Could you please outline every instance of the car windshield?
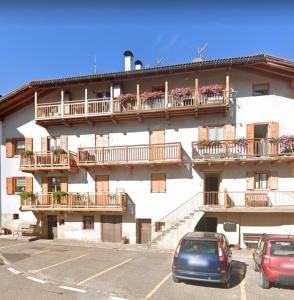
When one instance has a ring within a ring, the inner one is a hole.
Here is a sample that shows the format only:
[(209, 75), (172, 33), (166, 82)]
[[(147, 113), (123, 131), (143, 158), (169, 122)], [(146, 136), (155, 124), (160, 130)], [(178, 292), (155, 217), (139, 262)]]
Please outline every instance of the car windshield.
[(271, 243), (270, 254), (273, 256), (294, 256), (294, 242), (290, 241), (272, 241)]
[(199, 254), (212, 255), (218, 255), (218, 250), (217, 243), (216, 241), (198, 240), (192, 240), (184, 239), (181, 246), (180, 251), (180, 252), (188, 254), (196, 254), (201, 255)]

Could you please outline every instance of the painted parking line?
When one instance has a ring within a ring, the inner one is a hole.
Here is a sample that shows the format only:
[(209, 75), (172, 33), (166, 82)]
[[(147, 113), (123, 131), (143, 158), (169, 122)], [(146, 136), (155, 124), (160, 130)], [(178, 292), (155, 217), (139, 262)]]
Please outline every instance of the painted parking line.
[(240, 286), (241, 300), (246, 300), (246, 296), (245, 283), (245, 278), (241, 281)]
[(24, 245), (26, 243), (17, 243), (15, 244), (9, 245), (0, 247), (0, 249), (4, 249), (16, 246), (20, 245)]
[(11, 267), (7, 268), (7, 270), (8, 270), (12, 273), (17, 275), (21, 273), (21, 272)]
[(47, 266), (37, 270), (34, 270), (33, 273), (37, 273), (42, 271), (47, 270), (66, 263), (69, 262), (79, 259), (88, 255), (90, 254), (88, 253), (86, 254), (84, 254), (70, 259), (57, 263), (56, 263), (52, 265)]
[(27, 276), (26, 278), (39, 283), (44, 284), (47, 282), (43, 280), (41, 280), (41, 279), (30, 276)]
[(81, 293), (86, 293), (86, 290), (76, 288), (65, 286), (59, 286), (59, 288), (68, 290)]
[(152, 290), (145, 296), (144, 300), (146, 300), (151, 299), (151, 298), (160, 288), (170, 277), (173, 274), (171, 273), (167, 274)]
[(93, 275), (89, 277), (84, 280), (83, 280), (76, 284), (78, 286), (79, 286), (89, 281), (102, 275), (107, 272), (108, 272), (125, 264), (131, 261), (132, 260), (134, 259), (130, 258), (126, 260), (105, 270)]

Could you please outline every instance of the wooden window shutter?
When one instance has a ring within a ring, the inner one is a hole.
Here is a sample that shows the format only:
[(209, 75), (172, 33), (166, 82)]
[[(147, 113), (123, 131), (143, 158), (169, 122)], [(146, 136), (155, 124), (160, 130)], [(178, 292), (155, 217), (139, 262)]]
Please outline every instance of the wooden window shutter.
[(64, 192), (68, 192), (68, 178), (66, 176), (62, 176), (64, 177), (61, 177), (61, 191)]
[(48, 177), (42, 177), (42, 192), (43, 194), (47, 194), (48, 192)]
[(254, 177), (255, 176), (254, 172), (248, 172), (247, 175), (247, 190), (253, 190), (254, 188), (254, 180), (255, 182)]
[(199, 141), (203, 140), (206, 140), (207, 138), (207, 128), (205, 127), (199, 126), (198, 129), (198, 139)]
[(41, 140), (41, 151), (43, 152), (47, 152), (48, 150), (48, 137), (42, 137)]
[(31, 138), (27, 138), (26, 136), (25, 141), (25, 150), (28, 151), (33, 151), (33, 139)]
[(13, 157), (15, 153), (13, 152), (15, 151), (14, 146), (14, 141), (11, 139), (7, 139), (6, 142), (6, 157), (9, 158)]
[[(247, 124), (246, 127), (246, 138), (249, 140), (253, 140), (254, 138), (254, 124)], [(253, 141), (249, 141), (248, 145), (247, 146), (247, 155), (252, 156), (253, 156), (254, 152), (254, 145)]]
[(154, 193), (165, 193), (166, 191), (166, 174), (158, 173), (154, 173), (156, 174), (151, 174), (151, 192)]
[(275, 137), (275, 138), (279, 137), (279, 123), (277, 122), (270, 122), (269, 125), (269, 138)]
[(68, 150), (68, 137), (63, 135), (61, 136), (60, 137), (60, 148), (66, 151)]
[(25, 186), (26, 184), (25, 188), (26, 192), (33, 192), (33, 177), (25, 177)]
[(271, 172), (269, 179), (269, 189), (273, 190), (277, 190), (278, 188), (278, 173), (274, 171), (275, 172)]
[(6, 180), (6, 190), (8, 195), (10, 195), (14, 194), (14, 186), (13, 177), (7, 177)]
[(229, 124), (225, 125), (223, 129), (224, 130), (223, 137), (224, 135), (224, 140), (234, 140), (235, 138), (235, 126), (231, 125), (232, 124)]

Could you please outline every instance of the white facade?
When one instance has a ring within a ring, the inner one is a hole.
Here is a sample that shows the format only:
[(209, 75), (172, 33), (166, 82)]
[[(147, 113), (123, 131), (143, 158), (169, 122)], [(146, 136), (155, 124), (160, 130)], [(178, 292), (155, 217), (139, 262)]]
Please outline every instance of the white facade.
[[(99, 122), (92, 125), (74, 125), (70, 127), (63, 125), (43, 127), (36, 124), (34, 118), (35, 109), (33, 103), (6, 117), (0, 125), (1, 157), (0, 165), (1, 169), (1, 227), (13, 227), (12, 214), (18, 214), (22, 223), (35, 224), (45, 213), (19, 212), (20, 200), (18, 195), (6, 195), (6, 177), (33, 176), (33, 192), (42, 193), (42, 173), (27, 174), (19, 170), (20, 160), (18, 156), (11, 158), (6, 157), (5, 140), (24, 136), (33, 138), (33, 151), (41, 151), (41, 138), (47, 136), (55, 137), (62, 135), (68, 136), (68, 150), (76, 152), (79, 147), (95, 147), (95, 134), (109, 134), (109, 146), (149, 144), (150, 130), (165, 130), (165, 143), (180, 142), (183, 149), (183, 165), (119, 167), (103, 168), (79, 168), (77, 173), (62, 173), (54, 171), (44, 176), (68, 176), (68, 192), (95, 192), (95, 175), (109, 175), (109, 192), (124, 191), (128, 194), (128, 211), (122, 216), (122, 235), (129, 237), (131, 243), (136, 243), (136, 219), (151, 219), (153, 224), (198, 193), (204, 191), (204, 182), (205, 174), (215, 173), (219, 174), (219, 192), (232, 191), (246, 192), (247, 172), (274, 171), (278, 173), (278, 191), (294, 191), (294, 163), (227, 165), (193, 166), (191, 159), (192, 155), (192, 142), (198, 140), (198, 126), (219, 126), (227, 124), (235, 125), (235, 138), (246, 137), (246, 124), (279, 122), (279, 135), (289, 135), (294, 133), (293, 111), (294, 105), (293, 92), (285, 82), (241, 71), (230, 71), (230, 86), (236, 93), (227, 116), (210, 116), (204, 117), (182, 116), (169, 119), (159, 118), (139, 122), (134, 120), (121, 121), (116, 124), (109, 122)], [(57, 212), (52, 211), (48, 212), (57, 216), (57, 220), (64, 219), (64, 224), (57, 224), (59, 238), (94, 240), (101, 241), (101, 227), (100, 216), (106, 214), (101, 212)], [(258, 232), (277, 232), (292, 229), (294, 232), (294, 221), (290, 216), (282, 227), (276, 222), (271, 224), (271, 213), (258, 215), (250, 215), (251, 221), (239, 231)], [(152, 173), (166, 173), (166, 193), (151, 193), (150, 177)], [(235, 220), (238, 226), (243, 226), (241, 217), (246, 219), (249, 214), (234, 214), (210, 213), (218, 219), (218, 231), (223, 232), (222, 223), (224, 219)], [(169, 88), (187, 86), (193, 86), (194, 78), (190, 74), (187, 78), (172, 75), (168, 78)], [(224, 81), (225, 72), (215, 71), (200, 75), (201, 84)], [(270, 83), (270, 95), (252, 97), (252, 85), (265, 82)], [(140, 82), (142, 91), (147, 90), (156, 85), (164, 83), (164, 79), (154, 78)], [(94, 215), (95, 221), (94, 230), (83, 230), (83, 215)], [(83, 86), (70, 89), (74, 99), (78, 99), (84, 95)], [(60, 97), (60, 92), (56, 91), (38, 99), (40, 103)], [(125, 90), (136, 90), (135, 80), (124, 84)], [(237, 233), (228, 233), (230, 242), (239, 244)], [(95, 84), (90, 84), (88, 88), (88, 97), (94, 96)], [(267, 221), (266, 227), (260, 220)]]

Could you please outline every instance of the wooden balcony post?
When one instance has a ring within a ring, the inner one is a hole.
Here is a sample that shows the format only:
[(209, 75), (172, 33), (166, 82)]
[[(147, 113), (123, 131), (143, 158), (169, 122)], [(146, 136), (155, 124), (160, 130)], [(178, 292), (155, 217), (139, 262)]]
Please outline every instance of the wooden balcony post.
[(126, 159), (127, 163), (129, 158), (128, 157), (128, 149), (129, 149), (127, 145), (125, 149), (126, 149)]
[(61, 93), (61, 115), (63, 119), (64, 116), (64, 91), (62, 88)]
[(85, 87), (85, 103), (84, 106), (85, 104), (84, 110), (86, 118), (88, 115), (88, 90), (86, 85)]
[(196, 107), (199, 103), (199, 83), (198, 78), (195, 78), (195, 84), (194, 99), (194, 104)]
[(110, 109), (111, 115), (113, 113), (114, 109), (114, 107), (113, 103), (114, 105), (113, 100), (113, 83), (111, 83), (110, 90)]
[(136, 88), (136, 94), (137, 92), (136, 96), (137, 100), (136, 98), (137, 102), (137, 106), (140, 110), (141, 108), (140, 93), (140, 87), (139, 83), (137, 83)]
[(38, 118), (38, 102), (37, 104), (38, 97), (38, 93), (36, 89), (34, 94), (35, 108), (35, 119)]
[(229, 84), (229, 75), (226, 75), (226, 84), (225, 99), (225, 103), (227, 103), (228, 105), (229, 101), (229, 87), (230, 89)]
[(228, 208), (229, 207), (228, 200), (228, 192), (226, 187), (224, 190), (224, 208)]
[(53, 157), (54, 159), (53, 153), (54, 152), (50, 151), (50, 158), (51, 162), (50, 163), (51, 167), (53, 167)]
[(165, 81), (165, 106), (167, 109), (168, 105), (168, 81)]

